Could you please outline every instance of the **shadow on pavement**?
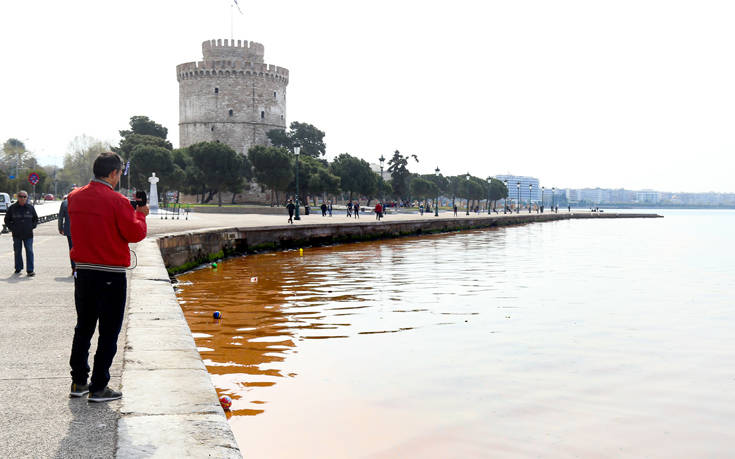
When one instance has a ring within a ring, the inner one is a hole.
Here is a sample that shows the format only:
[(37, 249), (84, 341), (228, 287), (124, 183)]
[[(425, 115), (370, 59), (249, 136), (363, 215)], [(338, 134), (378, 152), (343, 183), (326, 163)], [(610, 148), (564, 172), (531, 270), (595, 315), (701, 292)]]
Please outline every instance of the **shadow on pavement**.
[(89, 403), (86, 396), (78, 398), (69, 398), (68, 405), (71, 418), (66, 435), (61, 440), (57, 450), (53, 457), (58, 458), (83, 457), (113, 457), (118, 413), (107, 403)]
[(15, 283), (32, 280), (32, 278), (30, 278), (24, 273), (21, 273), (17, 274), (12, 274), (6, 278), (4, 279), (0, 279), (0, 281), (8, 283)]

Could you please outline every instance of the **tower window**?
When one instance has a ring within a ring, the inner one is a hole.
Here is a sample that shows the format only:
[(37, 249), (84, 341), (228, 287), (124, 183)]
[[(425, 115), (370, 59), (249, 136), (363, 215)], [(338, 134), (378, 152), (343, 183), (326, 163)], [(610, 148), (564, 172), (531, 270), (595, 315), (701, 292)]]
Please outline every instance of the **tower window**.
[(283, 120), (284, 118), (284, 116), (282, 115), (280, 115), (280, 119)]
[(230, 108), (229, 113), (228, 111), (230, 117), (233, 116), (233, 110), (231, 109)]
[(212, 133), (215, 129), (214, 126), (212, 126), (211, 129)]
[(217, 94), (219, 93), (219, 88), (217, 87), (214, 88), (214, 93)]
[(278, 98), (277, 97), (277, 93), (275, 90), (273, 93), (274, 99)]
[(261, 111), (261, 119), (264, 119), (265, 115), (265, 112), (263, 111)]

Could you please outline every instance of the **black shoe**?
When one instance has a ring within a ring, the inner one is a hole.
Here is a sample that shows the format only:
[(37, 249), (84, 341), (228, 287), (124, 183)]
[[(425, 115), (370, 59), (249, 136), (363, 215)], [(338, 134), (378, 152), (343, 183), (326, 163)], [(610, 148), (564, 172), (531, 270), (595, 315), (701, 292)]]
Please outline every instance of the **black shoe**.
[(27, 274), (28, 277), (31, 277), (35, 276), (35, 272), (31, 271), (30, 270)]
[(115, 400), (122, 398), (122, 393), (117, 391), (112, 390), (108, 387), (106, 387), (99, 391), (93, 392), (89, 394), (88, 401), (91, 402), (105, 402)]
[(89, 385), (87, 384), (82, 385), (80, 384), (72, 383), (71, 386), (70, 393), (70, 397), (72, 397), (76, 398), (81, 397), (86, 394), (89, 393)]
[(17, 269), (13, 272), (15, 272), (15, 274), (17, 274), (21, 273), (22, 269)]

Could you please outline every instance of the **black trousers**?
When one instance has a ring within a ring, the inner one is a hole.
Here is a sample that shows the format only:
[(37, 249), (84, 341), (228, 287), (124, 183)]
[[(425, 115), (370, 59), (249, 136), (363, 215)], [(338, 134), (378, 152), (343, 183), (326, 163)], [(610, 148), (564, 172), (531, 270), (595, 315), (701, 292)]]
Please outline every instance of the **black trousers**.
[(88, 362), (90, 343), (99, 322), (99, 336), (90, 385), (90, 392), (104, 389), (110, 380), (109, 370), (117, 350), (117, 340), (123, 321), (126, 297), (126, 274), (91, 270), (81, 269), (76, 271), (75, 284), (75, 302), (77, 314), (77, 322), (75, 328), (70, 360), (72, 381), (78, 384), (86, 384), (90, 369)]

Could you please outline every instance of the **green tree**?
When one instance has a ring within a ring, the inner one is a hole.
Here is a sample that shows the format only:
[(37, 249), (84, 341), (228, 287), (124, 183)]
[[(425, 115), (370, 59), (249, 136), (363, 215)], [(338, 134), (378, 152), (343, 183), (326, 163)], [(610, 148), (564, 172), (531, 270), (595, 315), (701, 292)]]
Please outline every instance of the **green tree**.
[[(334, 195), (338, 193), (341, 185), (341, 180), (337, 175), (333, 174), (327, 166), (323, 168), (319, 168), (316, 174), (309, 178), (309, 186), (313, 193), (317, 193)], [(324, 195), (322, 200), (325, 200)]]
[[(316, 205), (316, 197), (325, 193), (335, 193), (339, 190), (340, 179), (330, 171), (327, 161), (308, 156), (303, 156), (299, 158), (299, 198), (305, 201), (311, 195), (314, 205)], [(295, 189), (295, 180), (289, 185), (289, 189)]]
[(352, 200), (354, 192), (371, 198), (377, 190), (378, 180), (378, 175), (374, 173), (366, 161), (352, 156), (347, 153), (342, 153), (331, 164), (333, 173), (340, 178), (341, 189), (349, 192), (349, 199)]
[(172, 177), (174, 170), (174, 164), (171, 150), (162, 147), (151, 145), (138, 145), (132, 150), (130, 158), (131, 164), (130, 175), (131, 173), (131, 183), (135, 188), (142, 189), (146, 189), (148, 184), (148, 179), (154, 171), (160, 179), (158, 187), (163, 195), (163, 190), (170, 189), (174, 180)]
[(249, 183), (252, 178), (252, 166), (247, 156), (236, 152), (236, 157), (232, 160), (233, 174), (226, 175), (223, 189), (232, 193), (231, 203), (234, 204), (237, 193), (241, 193), (246, 183)]
[(129, 123), (131, 128), (130, 130), (123, 130), (119, 131), (121, 137), (125, 138), (133, 134), (152, 136), (166, 140), (168, 129), (151, 120), (146, 116), (132, 116)]
[(109, 144), (85, 135), (81, 135), (74, 138), (69, 145), (63, 161), (63, 170), (59, 173), (62, 180), (72, 185), (82, 186), (88, 183), (93, 176), (93, 164), (98, 155), (109, 150)]
[(3, 192), (8, 191), (11, 189), (11, 183), (8, 175), (4, 170), (0, 169), (0, 190), (3, 190)]
[(39, 166), (33, 154), (28, 150), (23, 142), (14, 138), (10, 138), (3, 144), (2, 155), (0, 158), (0, 166), (10, 176), (15, 176), (15, 179), (8, 179), (11, 181), (9, 188), (17, 190), (26, 186), (27, 182), (27, 177), (31, 170)]
[(495, 178), (491, 178), (490, 189), (490, 200), (493, 201), (493, 208), (497, 207), (496, 206), (497, 200), (507, 198), (508, 194), (508, 190), (505, 184), (501, 181)]
[(438, 191), (438, 186), (431, 181), (423, 177), (416, 177), (411, 180), (410, 187), (412, 197), (422, 200), (433, 199), (436, 195)]
[[(241, 155), (237, 154), (232, 148), (225, 144), (217, 142), (202, 142), (187, 147), (194, 168), (199, 169), (197, 173), (202, 189), (203, 202), (210, 202), (215, 193), (219, 195), (219, 202), (221, 205), (221, 191), (227, 191), (236, 188), (237, 181), (242, 179), (243, 168)], [(205, 193), (209, 193), (205, 199)]]
[(291, 152), (296, 144), (300, 145), (301, 149), (300, 154), (317, 158), (326, 154), (326, 147), (324, 140), (325, 133), (309, 123), (302, 123), (294, 121), (290, 125), (290, 131), (285, 131), (281, 129), (268, 130), (267, 135), (272, 145), (276, 147), (283, 147)]
[(272, 203), (280, 203), (279, 191), (286, 191), (288, 186), (294, 178), (293, 165), (293, 155), (283, 148), (275, 147), (253, 146), (248, 152), (248, 158), (252, 165), (254, 178), (259, 184), (266, 187), (272, 191)]
[(388, 161), (389, 167), (387, 169), (391, 176), (391, 184), (395, 194), (397, 194), (400, 199), (408, 199), (410, 190), (409, 185), (411, 174), (407, 167), (410, 158), (413, 158), (418, 163), (418, 159), (416, 155), (411, 155), (403, 156), (397, 149), (394, 153), (392, 158)]
[[(146, 116), (132, 116), (129, 123), (131, 129), (118, 131), (122, 138), (118, 146), (111, 149), (117, 153), (126, 161), (130, 161), (129, 174), (129, 180), (124, 180), (121, 186), (127, 186), (129, 182), (131, 186), (147, 188), (149, 173), (154, 171), (161, 180), (159, 187), (163, 190), (170, 189), (176, 183), (180, 181), (174, 174), (182, 174), (183, 172), (173, 166), (173, 158), (170, 153), (173, 148), (170, 142), (166, 140), (167, 128), (151, 120)], [(169, 151), (168, 156), (161, 151), (165, 149)], [(151, 158), (146, 158), (147, 153), (154, 154)], [(164, 192), (160, 195), (165, 197)]]

